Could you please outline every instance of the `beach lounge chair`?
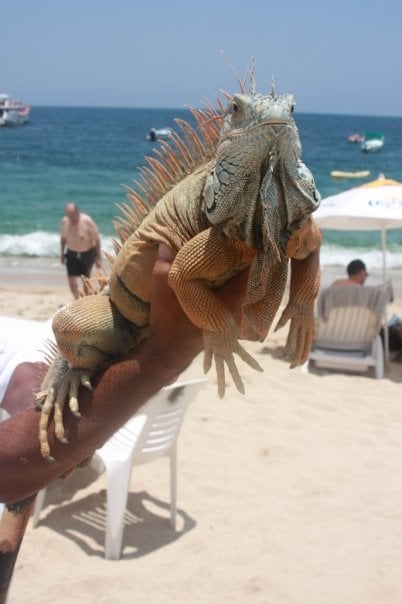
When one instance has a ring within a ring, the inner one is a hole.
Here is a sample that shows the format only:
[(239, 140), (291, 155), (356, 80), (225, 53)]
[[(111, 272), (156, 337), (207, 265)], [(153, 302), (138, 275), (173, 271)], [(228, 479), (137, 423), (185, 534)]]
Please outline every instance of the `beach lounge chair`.
[[(185, 382), (177, 382), (164, 388), (133, 415), (101, 448), (96, 451), (91, 462), (92, 467), (100, 473), (107, 471), (107, 499), (105, 549), (105, 558), (110, 559), (120, 559), (121, 552), (125, 511), (133, 466), (148, 463), (161, 456), (168, 456), (170, 461), (170, 524), (174, 530), (176, 522), (177, 494), (177, 440), (189, 404), (207, 380), (203, 378)], [(33, 512), (33, 528), (38, 526), (40, 513), (44, 503), (46, 488), (38, 493)]]
[(383, 288), (363, 286), (341, 286), (326, 289), (321, 292), (317, 304), (317, 315), (314, 339), (309, 359), (316, 367), (323, 368), (364, 372), (374, 369), (374, 375), (378, 380), (384, 377), (384, 352), (382, 342), (379, 334), (388, 298), (388, 294)]

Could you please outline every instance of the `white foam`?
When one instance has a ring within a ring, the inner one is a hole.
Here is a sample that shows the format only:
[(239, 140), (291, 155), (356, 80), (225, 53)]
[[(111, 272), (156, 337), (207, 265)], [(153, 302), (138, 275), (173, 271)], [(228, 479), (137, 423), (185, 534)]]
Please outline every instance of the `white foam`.
[[(56, 265), (59, 263), (60, 243), (59, 234), (42, 231), (36, 231), (25, 235), (0, 235), (0, 256), (12, 258), (14, 263), (21, 257), (30, 258), (55, 258)], [(362, 258), (369, 268), (382, 268), (382, 253), (380, 249), (367, 249), (367, 247), (346, 247), (323, 243), (320, 255), (322, 266), (345, 266), (352, 260), (356, 258)], [(402, 268), (402, 246), (392, 244), (392, 250), (386, 251), (386, 262), (388, 268)], [(102, 249), (109, 253), (113, 253), (112, 237), (101, 237)]]
[[(58, 234), (44, 231), (37, 231), (22, 235), (10, 235), (8, 234), (0, 235), (0, 256), (6, 256), (45, 257), (59, 257), (60, 253), (60, 238)], [(108, 252), (113, 250), (111, 237), (101, 237), (101, 241), (102, 249)]]
[[(346, 266), (352, 260), (358, 258), (362, 259), (371, 270), (375, 268), (381, 269), (383, 262), (383, 255), (381, 249), (372, 249), (353, 247), (349, 248), (332, 245), (323, 244), (320, 253), (320, 263), (324, 266)], [(386, 250), (386, 264), (389, 269), (402, 267), (402, 249)]]

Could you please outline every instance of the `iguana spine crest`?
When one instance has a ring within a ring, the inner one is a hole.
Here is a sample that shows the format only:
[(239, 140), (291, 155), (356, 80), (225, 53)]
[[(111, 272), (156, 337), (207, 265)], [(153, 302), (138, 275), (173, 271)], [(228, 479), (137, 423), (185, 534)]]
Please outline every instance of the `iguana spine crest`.
[(217, 109), (209, 102), (206, 110), (194, 108), (188, 108), (195, 119), (199, 132), (188, 122), (178, 117), (175, 121), (181, 132), (173, 132), (170, 141), (161, 141), (160, 148), (155, 150), (156, 157), (145, 157), (147, 165), (139, 169), (140, 178), (133, 181), (135, 188), (126, 186), (127, 194), (130, 204), (125, 203), (117, 205), (122, 215), (115, 218), (113, 222), (119, 241), (113, 240), (114, 250), (117, 254), (126, 240), (132, 234), (162, 197), (186, 176), (191, 174), (197, 168), (213, 158), (219, 138), (224, 108), (222, 102), (217, 98)]

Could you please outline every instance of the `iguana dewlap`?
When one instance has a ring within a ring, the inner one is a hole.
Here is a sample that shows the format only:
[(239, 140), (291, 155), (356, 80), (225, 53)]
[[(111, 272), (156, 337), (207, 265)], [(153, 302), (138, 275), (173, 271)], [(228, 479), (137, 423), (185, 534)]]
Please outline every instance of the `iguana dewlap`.
[[(292, 95), (272, 94), (239, 94), (232, 97), (225, 111), (193, 111), (202, 135), (197, 134), (187, 123), (180, 122), (184, 137), (175, 136), (173, 147), (165, 143), (142, 173), (141, 194), (133, 191), (129, 194), (133, 207), (123, 208), (128, 221), (121, 220), (117, 226), (123, 242), (112, 265), (108, 295), (87, 296), (74, 302), (57, 313), (54, 320), (54, 329), (60, 355), (50, 368), (37, 398), (43, 405), (40, 426), (41, 451), (44, 458), (50, 458), (47, 436), (49, 417), (54, 408), (56, 436), (64, 440), (62, 416), (64, 401), (68, 397), (71, 410), (78, 415), (78, 388), (81, 383), (90, 387), (90, 376), (129, 352), (148, 334), (151, 275), (159, 243), (166, 243), (177, 253), (169, 274), (169, 282), (190, 320), (203, 330), (205, 348), (204, 367), (207, 372), (215, 359), (220, 397), (224, 395), (226, 364), (238, 389), (244, 393), (242, 381), (234, 360), (235, 353), (254, 369), (261, 368), (239, 343), (239, 339), (262, 340), (266, 337), (283, 298), (290, 263), (291, 273), (289, 301), (280, 321), (279, 326), (291, 320), (286, 350), (294, 367), (306, 360), (312, 340), (314, 303), (319, 287), (319, 258), (320, 234), (311, 217), (312, 212), (319, 206), (319, 197), (311, 173), (301, 160), (301, 147), (298, 132), (292, 116), (294, 104)], [(214, 289), (246, 267), (250, 267), (240, 329), (228, 309), (214, 293)]]

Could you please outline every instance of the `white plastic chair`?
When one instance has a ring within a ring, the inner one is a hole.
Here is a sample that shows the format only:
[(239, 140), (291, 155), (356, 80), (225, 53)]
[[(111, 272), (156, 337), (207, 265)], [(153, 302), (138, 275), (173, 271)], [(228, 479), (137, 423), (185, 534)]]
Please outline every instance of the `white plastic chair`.
[(316, 367), (323, 368), (365, 372), (373, 367), (375, 376), (378, 380), (384, 377), (384, 352), (382, 343), (379, 333), (387, 302), (387, 293), (379, 288), (363, 286), (340, 286), (323, 290), (318, 301), (318, 308), (321, 314), (316, 321), (316, 329), (312, 349), (309, 356), (309, 361), (314, 363)]
[[(105, 547), (105, 558), (110, 559), (120, 559), (122, 542), (124, 526), (124, 516), (133, 466), (148, 463), (161, 456), (168, 456), (170, 460), (170, 523), (173, 529), (176, 524), (177, 496), (177, 441), (187, 408), (207, 379), (198, 379), (193, 381), (177, 382), (164, 388), (141, 408), (94, 454), (91, 465), (97, 472), (107, 471), (107, 501)], [(38, 492), (33, 512), (33, 528), (37, 527), (46, 492), (46, 488)]]

